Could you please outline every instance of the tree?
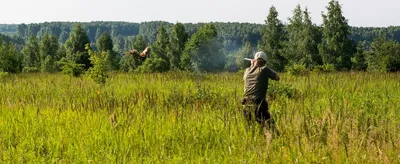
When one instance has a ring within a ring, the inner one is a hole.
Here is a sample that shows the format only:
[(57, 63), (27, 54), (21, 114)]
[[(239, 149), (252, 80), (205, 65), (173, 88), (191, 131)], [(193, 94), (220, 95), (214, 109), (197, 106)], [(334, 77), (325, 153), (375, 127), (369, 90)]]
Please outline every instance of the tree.
[(293, 17), (289, 19), (289, 24), (287, 25), (288, 39), (288, 40), (284, 42), (285, 46), (283, 50), (283, 54), (287, 60), (289, 65), (300, 64), (305, 64), (306, 57), (301, 46), (302, 46), (304, 37), (303, 34), (303, 30), (305, 29), (304, 20), (303, 16), (304, 16), (303, 12), (300, 6), (301, 5), (297, 5), (295, 9), (293, 11)]
[(61, 59), (57, 56), (59, 45), (57, 39), (54, 35), (49, 36), (47, 32), (43, 37), (43, 38), (40, 45), (40, 55), (41, 67), (40, 67), (42, 72), (55, 72), (57, 69), (55, 62)]
[(351, 58), (352, 64), (352, 69), (355, 70), (366, 70), (368, 65), (367, 66), (366, 57), (366, 52), (364, 50), (364, 46), (360, 41), (357, 47), (357, 51), (353, 57)]
[[(167, 47), (169, 43), (167, 33), (165, 29), (161, 24), (158, 29), (156, 42), (155, 43), (151, 48), (151, 58), (155, 58), (153, 59), (159, 58), (163, 60), (164, 60), (165, 64), (166, 62), (168, 66), (163, 69), (169, 70), (169, 59), (167, 55)], [(155, 59), (154, 61), (156, 61)]]
[(342, 14), (341, 6), (337, 0), (331, 0), (327, 8), (328, 12), (327, 15), (322, 14), (323, 20), (323, 33), (324, 39), (322, 43), (319, 48), (324, 64), (333, 64), (336, 68), (340, 70), (345, 69), (351, 69), (351, 58), (355, 50), (355, 47), (352, 41), (350, 40), (351, 30), (345, 18)]
[(169, 45), (167, 48), (167, 56), (169, 57), (170, 61), (169, 60), (171, 69), (181, 69), (181, 68), (180, 64), (179, 64), (182, 52), (184, 49), (186, 41), (187, 43), (188, 38), (188, 34), (185, 30), (185, 28), (183, 24), (181, 23), (176, 23), (173, 29), (169, 39)]
[(41, 65), (40, 56), (39, 42), (36, 36), (31, 36), (29, 39), (29, 41), (24, 47), (21, 52), (22, 52), (23, 56), (22, 65), (23, 66), (25, 70), (36, 71), (38, 71)]
[(17, 28), (17, 35), (19, 35), (21, 37), (25, 37), (26, 29), (27, 29), (27, 25), (22, 23), (23, 24), (18, 25)]
[(307, 7), (303, 12), (304, 14), (303, 19), (304, 17), (304, 28), (302, 33), (304, 38), (303, 39), (303, 43), (302, 45), (304, 49), (305, 59), (303, 59), (304, 62), (307, 67), (311, 68), (318, 65), (322, 65), (323, 64), (322, 59), (319, 53), (318, 46), (321, 43), (322, 39), (322, 34), (320, 30), (316, 25), (312, 23), (311, 18), (309, 14)]
[(109, 71), (110, 70), (117, 70), (119, 67), (119, 62), (120, 58), (117, 55), (117, 53), (113, 51), (113, 41), (110, 36), (107, 32), (104, 32), (98, 40), (97, 42), (97, 46), (99, 53), (103, 53), (102, 52), (106, 53), (106, 59)]
[(110, 36), (107, 32), (104, 32), (101, 36), (97, 41), (97, 47), (99, 52), (105, 51), (103, 52), (105, 52), (114, 50), (113, 49), (113, 42)]
[(93, 66), (94, 67), (89, 68), (88, 72), (90, 76), (96, 83), (103, 84), (107, 81), (106, 80), (108, 77), (107, 70), (108, 72), (107, 54), (105, 51), (93, 52), (88, 46), (86, 47), (90, 56), (90, 60)]
[(284, 28), (282, 22), (276, 17), (278, 17), (278, 13), (275, 8), (276, 7), (272, 6), (269, 11), (269, 15), (267, 16), (267, 20), (265, 21), (266, 25), (262, 28), (261, 33), (262, 38), (259, 43), (259, 49), (263, 51), (267, 54), (267, 59), (268, 57), (267, 63), (271, 68), (277, 70), (277, 71), (281, 71), (285, 68), (286, 61), (285, 57), (282, 55), (280, 51), (282, 50), (283, 46), (283, 42), (285, 39), (285, 32), (283, 28)]
[(85, 45), (90, 43), (89, 39), (85, 31), (80, 24), (77, 24), (74, 28), (73, 32), (70, 35), (68, 39), (65, 44), (67, 52), (67, 57), (71, 60), (78, 64), (83, 64), (85, 69), (87, 69), (92, 66), (91, 65), (88, 52), (85, 49)]
[(137, 35), (135, 38), (135, 40), (133, 44), (133, 48), (140, 52), (142, 52), (146, 47), (146, 43), (145, 45), (144, 39), (141, 35)]
[(367, 59), (368, 69), (374, 71), (380, 71), (384, 72), (389, 71), (396, 71), (400, 70), (400, 45), (397, 41), (387, 39), (385, 36), (381, 35), (376, 38), (372, 44), (371, 43), (372, 52), (368, 54)]
[(0, 41), (0, 72), (6, 72), (15, 73), (19, 71), (20, 70), (19, 65), (20, 67), (20, 61), (15, 48), (12, 43), (6, 43), (1, 40)]
[(285, 46), (283, 50), (284, 55), (288, 62), (289, 66), (298, 65), (302, 65), (309, 68), (318, 65), (322, 64), (321, 60), (318, 53), (318, 45), (320, 38), (319, 32), (315, 25), (312, 22), (308, 12), (307, 7), (303, 12), (299, 4), (293, 11), (293, 17), (289, 19), (289, 23), (287, 26), (288, 36), (288, 40), (284, 43)]
[(206, 24), (195, 33), (188, 41), (182, 54), (181, 61), (181, 65), (185, 70), (196, 71), (213, 71), (220, 70), (224, 68), (225, 60), (224, 56), (222, 52), (222, 45), (217, 39), (217, 32), (215, 26), (212, 24)]

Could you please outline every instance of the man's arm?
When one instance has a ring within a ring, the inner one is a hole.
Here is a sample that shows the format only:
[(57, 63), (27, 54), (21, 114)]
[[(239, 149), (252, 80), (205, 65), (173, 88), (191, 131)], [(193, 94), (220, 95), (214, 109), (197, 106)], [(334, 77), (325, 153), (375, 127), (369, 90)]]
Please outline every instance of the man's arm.
[(279, 81), (280, 79), (280, 78), (279, 74), (275, 72), (276, 75), (274, 79), (273, 80)]
[(280, 80), (280, 77), (278, 73), (273, 70), (269, 68), (267, 68), (267, 74), (269, 78), (273, 80), (278, 81)]

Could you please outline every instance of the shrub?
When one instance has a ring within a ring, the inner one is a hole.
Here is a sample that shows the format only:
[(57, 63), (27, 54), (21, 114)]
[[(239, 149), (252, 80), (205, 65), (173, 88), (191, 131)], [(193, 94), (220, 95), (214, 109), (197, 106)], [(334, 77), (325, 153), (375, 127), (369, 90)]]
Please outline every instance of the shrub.
[(291, 86), (287, 84), (274, 82), (275, 81), (271, 81), (269, 85), (268, 91), (267, 92), (267, 96), (272, 99), (274, 99), (279, 96), (283, 96), (289, 98), (293, 98), (295, 97), (297, 93), (296, 89)]
[(2, 79), (8, 75), (8, 72), (3, 72), (1, 69), (0, 72), (0, 79)]
[(315, 72), (334, 72), (335, 70), (335, 66), (332, 64), (323, 64), (325, 65), (315, 66), (313, 70)]
[(309, 73), (309, 71), (304, 64), (293, 64), (295, 65), (287, 66), (286, 68), (287, 72), (292, 75), (308, 75)]
[(22, 70), (22, 72), (26, 73), (30, 73), (39, 72), (40, 70), (36, 67), (24, 67)]
[(169, 66), (167, 62), (161, 58), (147, 58), (143, 64), (136, 69), (137, 72), (144, 73), (162, 72), (168, 71)]

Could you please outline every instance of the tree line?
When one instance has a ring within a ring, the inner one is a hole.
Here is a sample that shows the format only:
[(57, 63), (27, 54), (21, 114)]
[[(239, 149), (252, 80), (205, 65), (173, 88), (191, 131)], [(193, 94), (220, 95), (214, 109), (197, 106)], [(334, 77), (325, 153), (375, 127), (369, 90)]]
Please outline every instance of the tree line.
[[(0, 25), (0, 44), (0, 70), (6, 72), (63, 72), (77, 76), (85, 71), (94, 73), (100, 70), (132, 72), (162, 72), (170, 70), (205, 71), (235, 71), (247, 67), (249, 63), (243, 60), (244, 57), (252, 57), (255, 51), (263, 50), (267, 54), (269, 66), (278, 71), (315, 70), (327, 71), (332, 70), (362, 70), (385, 71), (398, 71), (400, 67), (400, 27), (376, 28), (364, 28), (350, 27), (347, 20), (343, 15), (338, 1), (332, 0), (327, 7), (327, 12), (322, 14), (323, 23), (320, 27), (313, 23), (308, 10), (298, 5), (293, 11), (293, 16), (289, 18), (287, 25), (278, 19), (278, 11), (272, 5), (264, 25), (247, 23), (188, 23), (148, 22), (138, 23), (116, 22), (93, 22), (89, 23), (57, 22), (36, 24)], [(149, 50), (149, 55), (145, 57), (138, 55), (145, 50)]]

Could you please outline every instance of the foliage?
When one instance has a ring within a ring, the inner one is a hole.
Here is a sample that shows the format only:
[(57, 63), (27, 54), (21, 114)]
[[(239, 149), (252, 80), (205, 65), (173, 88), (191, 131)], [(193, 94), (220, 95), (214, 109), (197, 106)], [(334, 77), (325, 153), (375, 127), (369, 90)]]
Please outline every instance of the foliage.
[(97, 52), (93, 52), (89, 47), (87, 44), (87, 49), (90, 56), (90, 60), (93, 67), (89, 68), (88, 73), (88, 74), (96, 83), (101, 84), (105, 84), (108, 77), (107, 70), (108, 72), (108, 64), (107, 57), (108, 53), (104, 51)]
[(319, 46), (320, 54), (322, 57), (324, 64), (333, 64), (337, 70), (347, 70), (351, 68), (351, 59), (355, 51), (355, 47), (353, 43), (350, 39), (351, 29), (347, 22), (346, 18), (342, 15), (342, 11), (338, 1), (336, 0), (331, 0), (327, 8), (328, 12), (327, 15), (322, 14), (323, 20), (323, 34), (324, 38), (323, 43)]
[(385, 36), (380, 36), (375, 39), (375, 40), (371, 45), (372, 52), (368, 53), (367, 58), (368, 69), (374, 71), (380, 71), (384, 72), (389, 71), (396, 71), (400, 70), (400, 44), (397, 42), (392, 40), (388, 40)]
[(39, 49), (40, 51), (40, 59), (41, 63), (40, 67), (42, 72), (56, 72), (58, 69), (55, 62), (61, 60), (60, 55), (56, 54), (58, 53), (59, 45), (56, 37), (53, 35), (50, 36), (46, 33), (43, 38), (40, 45)]
[(27, 73), (33, 73), (40, 72), (40, 69), (36, 67), (24, 67), (22, 70), (22, 72)]
[(146, 47), (146, 43), (145, 45), (144, 39), (141, 35), (137, 35), (135, 38), (135, 40), (133, 44), (133, 48), (140, 52), (142, 52)]
[(333, 72), (336, 70), (334, 65), (332, 64), (322, 64), (324, 65), (319, 65), (314, 67), (313, 71), (316, 72), (326, 72), (324, 73)]
[(75, 63), (79, 64), (83, 64), (86, 71), (90, 66), (91, 68), (91, 63), (89, 59), (89, 55), (87, 51), (85, 49), (85, 45), (89, 44), (90, 42), (87, 34), (84, 30), (82, 26), (78, 23), (74, 28), (68, 39), (65, 44), (65, 47), (67, 51), (67, 58)]
[(184, 25), (181, 23), (176, 23), (173, 28), (172, 33), (170, 36), (169, 41), (170, 44), (169, 45), (167, 48), (167, 53), (169, 60), (171, 70), (172, 69), (181, 69), (181, 67), (179, 63), (181, 58), (181, 55), (184, 49), (186, 43), (188, 39), (188, 34), (185, 29)]
[(23, 58), (22, 63), (23, 63), (23, 67), (33, 67), (40, 68), (41, 64), (40, 55), (39, 41), (38, 40), (35, 36), (31, 36), (29, 39), (29, 41), (24, 47), (21, 52), (23, 54)]
[(79, 77), (83, 72), (84, 74), (84, 65), (82, 64), (75, 63), (75, 61), (69, 60), (65, 58), (64, 58), (57, 62), (57, 63), (60, 67), (62, 71), (60, 71), (64, 74), (70, 75), (74, 77)]
[(113, 49), (113, 42), (110, 36), (107, 32), (104, 32), (101, 36), (97, 41), (97, 47), (99, 52), (105, 51), (103, 52), (105, 52), (114, 50)]
[(163, 59), (161, 58), (147, 58), (143, 64), (138, 67), (135, 71), (141, 73), (149, 73), (160, 72), (164, 72), (168, 71), (169, 66), (167, 62)]
[(278, 71), (282, 71), (287, 61), (280, 51), (281, 51), (283, 47), (283, 43), (286, 39), (286, 35), (284, 30), (284, 26), (282, 22), (278, 19), (278, 12), (277, 12), (275, 7), (273, 5), (269, 10), (269, 15), (267, 16), (267, 20), (265, 21), (265, 25), (261, 31), (261, 34), (262, 38), (259, 43), (259, 49), (265, 52), (267, 56), (267, 65), (273, 69)]
[(165, 60), (161, 63), (168, 63), (163, 67), (164, 71), (168, 71), (170, 67), (169, 66), (169, 58), (167, 54), (167, 48), (169, 44), (169, 38), (165, 29), (162, 24), (161, 26), (159, 26), (157, 33), (157, 38), (154, 45), (152, 46), (151, 47), (151, 53), (150, 57), (154, 58), (158, 58), (153, 60), (154, 62), (159, 63), (158, 60)]
[(8, 76), (8, 72), (3, 72), (1, 69), (0, 71), (0, 80), (1, 80), (7, 76)]
[(360, 70), (364, 71), (366, 70), (368, 66), (366, 60), (366, 52), (364, 50), (363, 46), (360, 41), (357, 47), (357, 51), (351, 59), (352, 65), (352, 69), (355, 70)]
[(288, 33), (288, 40), (284, 42), (284, 47), (282, 51), (283, 55), (284, 55), (288, 62), (288, 66), (299, 65), (304, 65), (308, 68), (318, 65), (323, 64), (318, 53), (318, 49), (317, 45), (319, 44), (320, 38), (319, 31), (317, 27), (312, 23), (307, 8), (303, 12), (299, 4), (293, 11), (293, 17), (289, 19), (289, 23), (286, 28)]
[(294, 64), (290, 66), (287, 66), (285, 69), (289, 74), (294, 75), (307, 75), (309, 74), (309, 70), (307, 69), (306, 65), (302, 64)]
[(0, 40), (0, 70), (6, 72), (15, 73), (20, 71), (20, 67), (21, 63), (20, 62), (20, 58), (17, 53), (15, 47), (10, 43), (5, 43)]

